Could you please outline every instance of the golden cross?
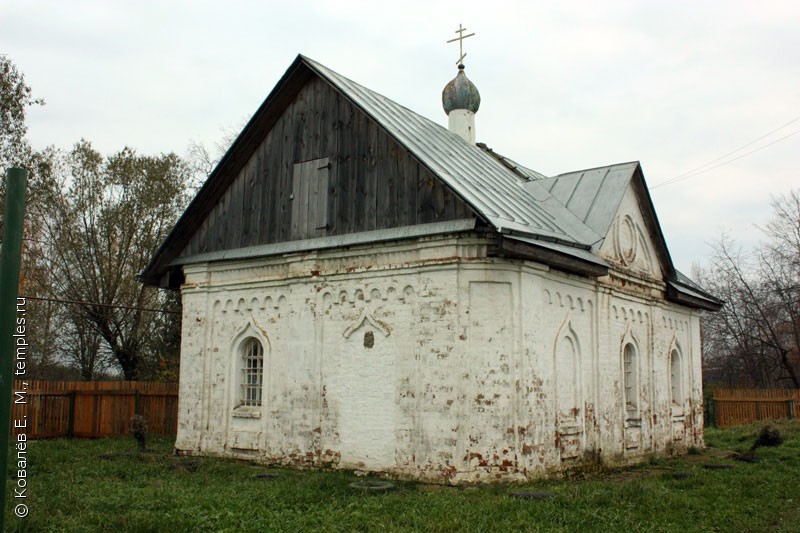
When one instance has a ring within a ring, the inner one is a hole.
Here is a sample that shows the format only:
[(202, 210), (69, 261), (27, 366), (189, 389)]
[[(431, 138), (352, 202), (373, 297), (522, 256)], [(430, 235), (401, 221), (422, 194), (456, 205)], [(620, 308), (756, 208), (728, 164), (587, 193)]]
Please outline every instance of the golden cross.
[(467, 38), (475, 35), (475, 33), (471, 33), (467, 35), (464, 35), (463, 32), (467, 30), (464, 28), (459, 23), (459, 29), (454, 32), (460, 36), (453, 39), (447, 41), (447, 43), (451, 43), (459, 40), (459, 58), (456, 65), (462, 65), (463, 60), (467, 54), (463, 52), (463, 40)]

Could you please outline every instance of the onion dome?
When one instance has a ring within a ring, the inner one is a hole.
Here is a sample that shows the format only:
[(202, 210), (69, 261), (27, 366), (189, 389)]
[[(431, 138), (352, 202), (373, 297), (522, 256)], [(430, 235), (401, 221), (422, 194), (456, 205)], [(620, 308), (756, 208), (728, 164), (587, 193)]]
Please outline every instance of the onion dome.
[(458, 75), (446, 85), (442, 93), (442, 101), (444, 110), (448, 114), (452, 111), (458, 109), (468, 110), (474, 113), (478, 111), (480, 104), (480, 96), (478, 91), (474, 84), (467, 78), (464, 72), (464, 65), (460, 63)]

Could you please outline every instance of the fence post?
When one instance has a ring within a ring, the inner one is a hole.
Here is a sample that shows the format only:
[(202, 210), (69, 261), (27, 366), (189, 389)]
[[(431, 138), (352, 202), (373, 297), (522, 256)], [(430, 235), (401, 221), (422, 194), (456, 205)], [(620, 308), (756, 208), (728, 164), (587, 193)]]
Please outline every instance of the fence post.
[(710, 405), (709, 414), (710, 420), (710, 424), (712, 427), (716, 427), (717, 398), (712, 398)]
[(787, 402), (787, 409), (788, 413), (787, 414), (787, 418), (791, 420), (792, 419), (794, 418), (794, 400), (792, 399), (788, 399)]
[(139, 415), (140, 413), (140, 399), (141, 397), (139, 389), (136, 389), (135, 393), (134, 414), (135, 415)]
[(76, 396), (76, 392), (77, 391), (73, 390), (69, 392), (68, 428), (67, 433), (67, 438), (74, 438), (74, 422), (75, 410)]
[[(0, 506), (0, 530), (5, 530), (5, 503), (8, 456), (9, 437), (11, 428), (12, 380), (15, 375), (24, 376), (25, 358), (22, 354), (28, 355), (28, 347), (25, 329), (18, 330), (17, 315), (20, 305), (24, 311), (24, 300), (20, 301), (18, 292), (20, 272), (22, 241), (27, 184), (27, 172), (20, 168), (7, 168), (5, 207), (3, 218), (2, 246), (0, 246)], [(21, 363), (23, 367), (16, 367), (15, 363)]]

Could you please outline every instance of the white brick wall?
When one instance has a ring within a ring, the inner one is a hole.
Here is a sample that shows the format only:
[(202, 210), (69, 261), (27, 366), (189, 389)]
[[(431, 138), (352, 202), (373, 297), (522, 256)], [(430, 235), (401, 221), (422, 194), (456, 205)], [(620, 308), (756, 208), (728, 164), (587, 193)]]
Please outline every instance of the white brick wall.
[[(176, 448), (191, 453), (223, 454), (295, 465), (355, 468), (450, 483), (526, 478), (596, 460), (613, 463), (702, 444), (699, 322), (695, 313), (655, 297), (663, 287), (656, 281), (636, 283), (612, 275), (597, 281), (552, 271), (536, 263), (486, 258), (486, 243), (478, 238), (440, 237), (389, 245), (261, 259), (185, 266), (179, 430)], [(237, 343), (250, 335), (262, 340), (265, 350), (263, 404), (245, 417), (235, 408), (238, 394)], [(626, 424), (623, 397), (621, 344), (632, 337), (640, 349), (639, 384), (640, 423)], [(668, 350), (677, 345), (683, 354), (686, 398), (682, 415), (672, 413)], [(576, 390), (557, 392), (558, 383), (577, 384)]]

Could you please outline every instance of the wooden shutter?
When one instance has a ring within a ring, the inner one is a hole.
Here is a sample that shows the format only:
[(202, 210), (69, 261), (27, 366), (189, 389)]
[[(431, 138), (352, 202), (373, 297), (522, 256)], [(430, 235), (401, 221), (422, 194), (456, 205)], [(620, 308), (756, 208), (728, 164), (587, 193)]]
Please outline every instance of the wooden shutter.
[(329, 166), (329, 159), (326, 157), (295, 164), (293, 170), (291, 240), (298, 240), (326, 236), (328, 223), (327, 217)]

